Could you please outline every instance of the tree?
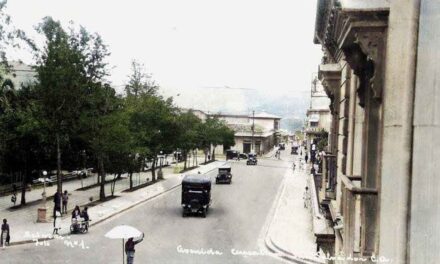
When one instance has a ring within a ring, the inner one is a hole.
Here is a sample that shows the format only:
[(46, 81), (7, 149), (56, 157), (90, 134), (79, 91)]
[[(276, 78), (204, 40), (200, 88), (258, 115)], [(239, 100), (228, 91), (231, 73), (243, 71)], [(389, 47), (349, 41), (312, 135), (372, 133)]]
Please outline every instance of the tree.
[(62, 151), (68, 144), (70, 139), (76, 136), (79, 128), (78, 124), (84, 102), (96, 83), (107, 74), (104, 60), (109, 54), (99, 35), (91, 35), (82, 27), (78, 33), (71, 28), (69, 34), (64, 30), (59, 22), (49, 17), (45, 17), (38, 28), (39, 32), (45, 36), (46, 40), (46, 45), (42, 52), (38, 53), (39, 58), (36, 69), (39, 82), (37, 86), (38, 101), (42, 106), (43, 111), (42, 116), (47, 122), (49, 133), (54, 136), (57, 165), (57, 182), (58, 190), (62, 192), (62, 182), (61, 165)]
[(170, 153), (174, 148), (178, 129), (176, 123), (176, 109), (172, 104), (172, 100), (164, 100), (158, 96), (152, 96), (148, 94), (141, 94), (137, 100), (131, 101), (129, 126), (134, 139), (135, 150), (142, 158), (146, 158), (152, 160), (152, 180), (156, 181), (155, 171), (156, 167), (157, 156), (161, 151), (165, 153)]
[(155, 81), (151, 79), (151, 75), (145, 73), (144, 65), (139, 63), (135, 60), (132, 60), (132, 72), (129, 78), (128, 84), (125, 87), (127, 97), (134, 97), (136, 98), (143, 94), (153, 96), (157, 96), (158, 86)]
[(97, 168), (100, 185), (100, 200), (106, 199), (105, 192), (106, 176), (107, 172), (118, 174), (120, 175), (124, 170), (124, 164), (121, 164), (122, 161), (127, 161), (131, 139), (128, 129), (127, 119), (123, 111), (122, 99), (117, 97), (114, 89), (107, 84), (96, 83), (95, 85), (91, 86), (89, 96), (85, 102), (85, 107), (81, 117), (81, 137), (86, 141), (95, 160)]
[(44, 164), (44, 160), (48, 153), (46, 148), (42, 147), (43, 142), (46, 137), (44, 123), (40, 121), (38, 114), (39, 113), (35, 99), (35, 91), (32, 86), (24, 87), (16, 91), (14, 100), (9, 103), (10, 109), (0, 116), (0, 129), (2, 136), (2, 143), (6, 150), (2, 156), (4, 160), (1, 168), (12, 174), (18, 173), (22, 179), (22, 188), (21, 203), (23, 206), (26, 202), (25, 195), (26, 186), (31, 180), (30, 176), (33, 172), (38, 172)]
[(202, 126), (201, 120), (195, 115), (194, 115), (192, 111), (188, 111), (188, 112), (180, 114), (177, 119), (178, 128), (179, 130), (177, 142), (178, 147), (182, 150), (182, 154), (184, 159), (184, 169), (188, 168), (187, 167), (187, 157), (191, 150), (193, 150), (200, 146), (200, 137), (199, 135), (200, 129), (198, 128)]

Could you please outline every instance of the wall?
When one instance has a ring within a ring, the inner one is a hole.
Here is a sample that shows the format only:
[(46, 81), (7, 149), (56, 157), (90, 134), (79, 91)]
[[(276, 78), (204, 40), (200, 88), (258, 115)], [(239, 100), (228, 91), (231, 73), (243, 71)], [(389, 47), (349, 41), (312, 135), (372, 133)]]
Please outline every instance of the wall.
[(411, 215), (409, 241), (408, 263), (437, 263), (440, 258), (440, 190), (440, 101), (440, 86), (439, 82), (440, 72), (440, 36), (439, 32), (440, 24), (440, 1), (421, 0), (420, 15), (416, 78), (415, 91), (413, 148), (412, 165), (411, 200), (410, 210)]

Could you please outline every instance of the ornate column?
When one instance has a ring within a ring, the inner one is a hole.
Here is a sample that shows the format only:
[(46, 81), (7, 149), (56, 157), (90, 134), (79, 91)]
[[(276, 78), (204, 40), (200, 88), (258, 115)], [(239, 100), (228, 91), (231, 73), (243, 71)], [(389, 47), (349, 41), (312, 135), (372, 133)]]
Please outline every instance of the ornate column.
[[(372, 17), (372, 22), (364, 18), (357, 15), (348, 15), (348, 20), (350, 24), (345, 33), (345, 37), (341, 44), (341, 48), (349, 65), (353, 70), (354, 74), (358, 76), (358, 81), (357, 93), (359, 97), (359, 105), (365, 109), (365, 122), (363, 135), (362, 166), (362, 179), (361, 186), (369, 188), (378, 188), (380, 185), (380, 179), (381, 175), (380, 170), (382, 138), (382, 92), (384, 81), (384, 73), (385, 51), (387, 31), (387, 24), (386, 20), (377, 20), (377, 17)], [(378, 251), (378, 229), (379, 231), (378, 213), (380, 206), (378, 196), (366, 196), (362, 198), (362, 239), (363, 243), (362, 254), (368, 256)]]
[(331, 112), (332, 117), (332, 121), (330, 131), (330, 152), (334, 155), (336, 155), (337, 149), (337, 140), (338, 130), (337, 128), (339, 112), (339, 91), (341, 79), (341, 68), (339, 64), (335, 63), (336, 64), (323, 64), (319, 65), (318, 77), (323, 85), (325, 91), (327, 95), (330, 99), (330, 103), (329, 107)]

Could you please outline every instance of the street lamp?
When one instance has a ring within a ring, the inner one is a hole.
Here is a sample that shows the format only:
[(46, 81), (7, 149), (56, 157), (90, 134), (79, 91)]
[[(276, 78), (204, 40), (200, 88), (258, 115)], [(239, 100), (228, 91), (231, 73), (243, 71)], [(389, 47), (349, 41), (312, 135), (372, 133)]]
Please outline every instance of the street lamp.
[(47, 173), (46, 171), (42, 171), (43, 177), (43, 187), (42, 200), (43, 202), (41, 207), (39, 208), (38, 209), (38, 215), (37, 222), (47, 222), (46, 215), (47, 211), (46, 202), (46, 179)]
[(161, 179), (163, 178), (162, 166), (163, 164), (163, 151), (160, 151), (159, 160), (160, 158), (160, 165), (158, 174), (158, 178)]
[(44, 177), (43, 178), (43, 194), (42, 192), (43, 200), (44, 208), (46, 208), (46, 196), (47, 198), (46, 191), (46, 181), (47, 171), (44, 170), (42, 173)]

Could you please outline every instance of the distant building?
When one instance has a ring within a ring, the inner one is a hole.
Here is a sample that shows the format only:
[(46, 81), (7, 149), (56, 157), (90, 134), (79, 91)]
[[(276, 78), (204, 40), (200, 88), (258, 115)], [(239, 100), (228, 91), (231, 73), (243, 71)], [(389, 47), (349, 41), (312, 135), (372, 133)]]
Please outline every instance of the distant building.
[[(263, 112), (253, 115), (242, 115), (220, 114), (214, 114), (213, 116), (225, 121), (231, 129), (235, 130), (235, 145), (231, 148), (244, 153), (248, 153), (253, 152), (259, 154), (267, 153), (274, 145), (278, 143), (280, 134), (279, 135), (281, 117)], [(254, 124), (254, 129), (252, 132), (252, 124)]]
[(307, 121), (305, 129), (306, 136), (308, 149), (316, 135), (322, 132), (323, 130), (329, 133), (331, 132), (331, 118), (330, 101), (327, 96), (323, 86), (316, 76), (312, 82), (311, 100), (310, 107), (307, 111), (306, 115), (307, 117)]
[[(192, 112), (202, 120), (206, 120), (207, 118), (214, 117), (224, 121), (235, 133), (235, 145), (230, 148), (243, 153), (248, 153), (253, 152), (259, 154), (267, 153), (275, 145), (279, 142), (281, 134), (280, 133), (280, 123), (281, 117), (263, 112), (252, 115), (226, 114), (217, 113), (213, 114), (210, 114), (200, 110), (192, 110)], [(217, 146), (216, 151), (217, 154), (222, 154), (227, 150), (221, 146)], [(254, 123), (254, 128), (252, 131), (252, 126)]]
[(10, 73), (6, 74), (5, 78), (10, 79), (14, 85), (14, 89), (19, 89), (23, 86), (25, 86), (36, 82), (36, 76), (37, 74), (34, 69), (30, 66), (19, 61), (11, 61), (13, 62), (9, 62), (10, 68)]

